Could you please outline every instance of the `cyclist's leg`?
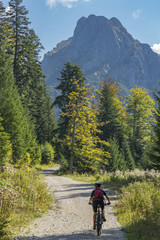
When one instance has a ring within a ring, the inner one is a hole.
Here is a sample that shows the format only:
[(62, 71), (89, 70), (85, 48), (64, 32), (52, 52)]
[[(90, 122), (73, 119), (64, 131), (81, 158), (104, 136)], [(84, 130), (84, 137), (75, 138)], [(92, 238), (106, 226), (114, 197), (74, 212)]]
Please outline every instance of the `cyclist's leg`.
[(93, 213), (94, 211), (93, 216), (93, 229), (97, 228), (96, 227), (96, 222), (97, 208), (97, 202), (95, 201), (93, 201)]
[(95, 230), (96, 226), (96, 218), (97, 212), (94, 212), (93, 217), (93, 227)]
[(101, 204), (102, 213), (103, 221), (106, 221), (105, 216), (104, 205), (104, 201), (102, 201)]

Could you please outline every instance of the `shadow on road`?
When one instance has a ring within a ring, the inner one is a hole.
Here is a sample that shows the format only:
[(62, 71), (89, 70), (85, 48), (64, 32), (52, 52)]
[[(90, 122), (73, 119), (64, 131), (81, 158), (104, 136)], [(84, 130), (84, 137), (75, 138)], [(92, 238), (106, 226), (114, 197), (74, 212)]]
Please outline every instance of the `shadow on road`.
[[(62, 190), (57, 189), (56, 192), (58, 193), (62, 193), (61, 195), (56, 198), (58, 200), (74, 198), (81, 197), (87, 197), (89, 198), (91, 193), (94, 188), (94, 186), (90, 184), (84, 183), (80, 183), (82, 184), (67, 184), (63, 185), (64, 187), (64, 189)], [(109, 196), (111, 201), (113, 201), (117, 200), (116, 193), (112, 193), (112, 195), (109, 194), (108, 196)], [(72, 194), (69, 193), (72, 192)]]
[(93, 240), (99, 239), (104, 240), (108, 239), (106, 240), (126, 240), (126, 239), (123, 232), (118, 230), (119, 229), (109, 229), (107, 230), (103, 230), (101, 236), (97, 236), (96, 232), (91, 230), (90, 231), (75, 233), (73, 233), (65, 235), (52, 235), (40, 237), (35, 236), (27, 237), (18, 237), (13, 240), (91, 240), (95, 239)]
[[(78, 194), (76, 193), (69, 196), (69, 198), (74, 198), (80, 196), (88, 197), (93, 189), (94, 189), (94, 185), (92, 184), (85, 183), (81, 183), (79, 184), (68, 184), (64, 185), (64, 189), (62, 190), (58, 190), (57, 188), (56, 192), (62, 192), (66, 193), (72, 191), (72, 192), (75, 191), (82, 191), (82, 192)], [(56, 175), (58, 170), (59, 170), (59, 166), (56, 167), (58, 168), (52, 169), (48, 169), (42, 170), (42, 174), (45, 176), (49, 176)], [(118, 199), (114, 197), (118, 194), (112, 192), (112, 194), (109, 194), (107, 193), (108, 196), (110, 196), (111, 200), (114, 201)], [(83, 190), (86, 191), (86, 190), (90, 190), (90, 193), (89, 193), (84, 192), (83, 194)], [(68, 194), (66, 197), (62, 197), (59, 199), (63, 199), (68, 198)], [(111, 197), (112, 195), (113, 197), (113, 198)]]
[(57, 171), (56, 169), (44, 169), (43, 171), (42, 169), (42, 174), (46, 176), (52, 175), (56, 175)]

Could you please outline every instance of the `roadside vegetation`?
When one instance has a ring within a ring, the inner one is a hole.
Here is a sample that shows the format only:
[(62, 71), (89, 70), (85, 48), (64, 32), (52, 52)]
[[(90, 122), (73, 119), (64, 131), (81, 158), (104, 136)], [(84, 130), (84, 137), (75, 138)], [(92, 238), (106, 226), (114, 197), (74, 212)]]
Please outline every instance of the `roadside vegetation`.
[(152, 179), (148, 181), (136, 182), (128, 185), (128, 186), (121, 189), (122, 193), (119, 201), (116, 207), (116, 211), (118, 219), (127, 235), (129, 240), (148, 240), (148, 239), (152, 240), (156, 240), (160, 239), (160, 179)]
[(47, 212), (48, 208), (52, 206), (53, 202), (53, 196), (49, 192), (45, 182), (44, 181), (43, 176), (39, 174), (37, 170), (24, 167), (20, 169), (15, 168), (11, 167), (0, 168), (0, 229), (0, 239), (12, 239), (15, 233), (20, 231), (30, 221), (37, 217), (40, 217), (42, 213)]

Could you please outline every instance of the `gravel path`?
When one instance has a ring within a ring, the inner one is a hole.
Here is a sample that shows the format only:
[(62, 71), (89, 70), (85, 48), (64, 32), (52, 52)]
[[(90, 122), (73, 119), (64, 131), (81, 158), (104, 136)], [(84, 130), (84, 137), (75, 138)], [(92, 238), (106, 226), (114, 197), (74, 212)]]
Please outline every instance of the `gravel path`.
[(94, 240), (98, 239), (105, 240), (126, 240), (124, 233), (120, 231), (120, 227), (116, 220), (115, 216), (113, 212), (112, 207), (116, 201), (116, 196), (113, 191), (108, 191), (108, 195), (110, 198), (112, 204), (106, 207), (105, 213), (107, 221), (103, 225), (103, 231), (101, 236), (96, 236), (96, 232), (92, 229), (92, 207), (88, 204), (88, 200), (91, 192), (93, 188), (93, 185), (85, 183), (78, 182), (68, 178), (54, 175), (54, 170), (50, 169), (43, 171), (47, 183), (51, 192), (55, 192), (55, 198), (57, 201), (56, 208), (49, 210), (47, 214), (43, 215), (43, 217), (36, 219), (29, 227), (25, 232), (24, 236), (15, 238), (21, 240), (82, 240)]

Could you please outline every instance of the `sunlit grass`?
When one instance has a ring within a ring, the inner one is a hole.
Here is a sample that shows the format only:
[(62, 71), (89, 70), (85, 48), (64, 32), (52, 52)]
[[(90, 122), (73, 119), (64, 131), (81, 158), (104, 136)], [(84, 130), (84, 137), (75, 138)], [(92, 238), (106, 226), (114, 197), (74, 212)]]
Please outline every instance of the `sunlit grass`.
[(116, 207), (116, 212), (119, 220), (122, 226), (127, 233), (128, 238), (132, 240), (159, 240), (160, 238), (160, 180), (158, 179), (155, 181), (150, 180), (142, 182), (137, 182), (133, 183), (126, 187), (122, 187), (122, 193), (119, 201)]
[(39, 216), (43, 213), (47, 211), (49, 207), (53, 204), (53, 196), (49, 192), (46, 184), (44, 181), (44, 177), (40, 175), (36, 169), (29, 169), (27, 166), (26, 168), (18, 169), (11, 168), (8, 170), (4, 170), (4, 172), (0, 173), (0, 233), (0, 239), (9, 239), (9, 236), (13, 236), (17, 232), (31, 220)]
[(124, 172), (118, 170), (114, 172), (104, 172), (98, 173), (93, 175), (85, 173), (86, 174), (79, 174), (75, 173), (72, 175), (67, 175), (65, 176), (71, 177), (76, 180), (79, 181), (81, 181), (93, 183), (97, 181), (101, 182), (104, 187), (108, 187), (111, 189), (113, 189), (120, 193), (122, 187), (124, 186), (128, 186), (129, 183), (133, 183), (139, 181), (141, 182), (155, 179), (160, 179), (160, 174), (158, 171), (152, 170), (148, 170), (144, 171), (144, 170), (135, 169), (134, 171), (129, 171), (129, 170)]
[(38, 164), (35, 166), (33, 167), (36, 169), (40, 171), (46, 169), (51, 168), (57, 166), (57, 167), (61, 165), (57, 164), (54, 163), (53, 165), (53, 163), (49, 164)]

